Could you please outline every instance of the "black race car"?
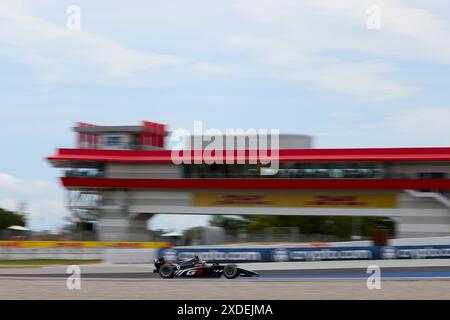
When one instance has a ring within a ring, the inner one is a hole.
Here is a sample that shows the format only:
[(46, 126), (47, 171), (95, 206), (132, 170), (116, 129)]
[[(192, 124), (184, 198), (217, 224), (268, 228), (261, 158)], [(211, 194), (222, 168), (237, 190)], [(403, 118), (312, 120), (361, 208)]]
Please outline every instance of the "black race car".
[(152, 272), (157, 273), (163, 278), (183, 277), (196, 278), (200, 277), (211, 278), (218, 278), (223, 275), (229, 279), (233, 279), (239, 276), (250, 277), (255, 276), (259, 276), (256, 272), (238, 268), (235, 264), (222, 265), (215, 263), (208, 263), (205, 261), (200, 261), (199, 257), (195, 256), (194, 258), (178, 263), (167, 263), (163, 257), (154, 260), (155, 269)]

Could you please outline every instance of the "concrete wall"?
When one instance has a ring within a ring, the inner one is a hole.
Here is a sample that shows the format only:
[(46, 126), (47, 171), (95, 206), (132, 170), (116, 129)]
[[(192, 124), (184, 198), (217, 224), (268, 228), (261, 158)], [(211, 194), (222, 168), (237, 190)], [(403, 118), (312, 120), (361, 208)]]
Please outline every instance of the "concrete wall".
[[(339, 216), (385, 216), (393, 218), (397, 223), (397, 237), (413, 237), (446, 236), (450, 235), (450, 209), (435, 199), (415, 197), (404, 192), (397, 192), (397, 208), (385, 209), (346, 208), (316, 208), (262, 207), (229, 207), (207, 206), (192, 206), (192, 192), (172, 191), (128, 190), (130, 191), (102, 191), (102, 201), (100, 221), (100, 240), (109, 241), (150, 241), (145, 238), (147, 223), (145, 219), (149, 219), (154, 214), (199, 214), (212, 215), (216, 214), (223, 215), (241, 214), (254, 215), (293, 215), (316, 216), (322, 215)], [(391, 192), (386, 190), (374, 191), (361, 190), (353, 192), (346, 191), (306, 190), (298, 192), (254, 190), (255, 193), (323, 193), (342, 194), (357, 193), (383, 194)], [(140, 214), (141, 218), (137, 218)]]
[[(261, 141), (262, 147), (258, 149), (263, 149), (267, 146), (274, 146), (274, 148), (283, 149), (311, 149), (313, 144), (312, 137), (313, 136), (296, 134), (279, 134), (278, 147), (275, 142), (272, 144), (271, 136), (267, 138), (267, 142)], [(228, 139), (233, 139), (234, 139), (234, 147), (231, 149), (254, 149), (253, 146), (256, 145), (256, 149), (260, 140), (257, 135), (252, 135), (250, 131), (249, 134), (224, 135), (220, 136), (222, 143), (222, 149), (227, 149), (226, 144)], [(204, 149), (214, 140), (211, 137), (198, 135), (187, 137), (184, 144), (184, 148), (193, 150), (198, 149), (197, 145)], [(233, 140), (229, 140), (231, 144)], [(217, 143), (216, 146), (220, 146)], [(240, 148), (237, 148), (238, 144)]]
[(136, 242), (152, 241), (147, 227), (147, 221), (153, 215), (138, 213), (130, 214), (127, 210), (102, 209), (100, 215), (98, 222), (99, 240), (102, 241), (138, 241)]
[(151, 178), (156, 179), (160, 178), (167, 179), (175, 179), (183, 177), (182, 166), (172, 165), (174, 164), (140, 164), (132, 163), (134, 164), (118, 163), (108, 163), (105, 168), (105, 176), (108, 178)]
[[(137, 208), (142, 207), (143, 212), (154, 212), (150, 211), (144, 207), (163, 206), (191, 206), (192, 192), (178, 191), (162, 191), (140, 190), (139, 189), (126, 191), (102, 191), (102, 205), (117, 208), (122, 205), (126, 204), (134, 208), (131, 212), (136, 212)], [(407, 208), (416, 209), (420, 208), (431, 209), (441, 209), (446, 208), (442, 204), (430, 198), (415, 198), (401, 191), (397, 193), (398, 198), (398, 208)], [(295, 194), (325, 193), (340, 194), (364, 193), (365, 194), (379, 194), (394, 193), (390, 191), (383, 190), (379, 191), (333, 191), (321, 191), (313, 190), (289, 191), (255, 190), (254, 193), (269, 193), (273, 194), (280, 193), (284, 194), (288, 193)], [(218, 207), (207, 207), (213, 211)], [(236, 193), (233, 191), (225, 191), (231, 193)], [(205, 193), (205, 190), (200, 191)]]
[[(63, 248), (0, 248), (0, 260), (20, 260), (43, 259), (86, 260), (101, 260), (107, 263), (119, 264), (140, 263), (147, 263), (151, 264), (158, 255), (159, 249), (125, 249), (103, 248), (77, 248), (73, 249)], [(149, 271), (153, 270), (149, 266)]]
[(18, 260), (41, 259), (64, 259), (87, 260), (104, 260), (104, 248), (78, 248), (74, 249), (60, 248), (0, 248), (0, 260)]
[[(302, 215), (315, 216), (320, 215), (343, 216), (385, 216), (393, 218), (397, 223), (398, 237), (412, 237), (445, 236), (450, 235), (450, 210), (441, 203), (432, 198), (417, 198), (402, 192), (398, 193), (398, 208), (386, 209), (342, 208), (304, 208), (258, 207), (195, 207), (191, 205), (191, 192), (141, 191), (133, 191), (129, 198), (132, 199), (128, 208), (130, 213), (149, 212), (156, 214), (206, 214), (210, 215), (217, 214), (279, 215)], [(358, 191), (362, 193), (386, 193), (386, 191)], [(341, 192), (329, 191), (333, 193), (347, 194), (350, 192)], [(305, 189), (304, 193), (309, 193)]]
[(417, 162), (417, 163), (411, 162), (413, 163), (400, 163), (386, 164), (386, 170), (392, 174), (405, 174), (415, 176), (420, 173), (443, 172), (450, 176), (450, 162), (427, 162), (425, 166), (423, 162), (421, 163)]
[[(144, 263), (153, 264), (154, 261), (158, 256), (159, 249), (106, 249), (104, 253), (104, 262), (114, 264), (123, 264)], [(149, 273), (154, 269), (151, 267), (149, 267)]]

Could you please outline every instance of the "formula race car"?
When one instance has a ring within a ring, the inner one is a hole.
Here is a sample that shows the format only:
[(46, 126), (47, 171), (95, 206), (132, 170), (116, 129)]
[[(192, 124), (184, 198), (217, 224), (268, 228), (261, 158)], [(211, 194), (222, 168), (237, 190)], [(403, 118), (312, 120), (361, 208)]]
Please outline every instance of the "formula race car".
[(201, 261), (197, 255), (193, 258), (179, 263), (166, 263), (163, 257), (154, 260), (155, 269), (152, 272), (157, 273), (163, 278), (184, 277), (191, 277), (196, 278), (200, 277), (211, 278), (218, 278), (223, 275), (229, 279), (233, 279), (239, 276), (250, 277), (255, 276), (259, 276), (256, 272), (238, 268), (235, 264), (222, 265), (215, 263), (208, 263), (205, 261)]

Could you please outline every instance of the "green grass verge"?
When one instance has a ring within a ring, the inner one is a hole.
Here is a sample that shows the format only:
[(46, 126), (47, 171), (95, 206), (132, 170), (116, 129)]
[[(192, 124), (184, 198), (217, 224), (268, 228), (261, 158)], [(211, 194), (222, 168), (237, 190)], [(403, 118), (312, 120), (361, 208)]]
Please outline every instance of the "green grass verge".
[(99, 263), (103, 260), (95, 259), (86, 260), (64, 259), (31, 259), (27, 260), (0, 260), (0, 268), (9, 267), (7, 268), (14, 267), (36, 267), (40, 266), (59, 265), (69, 265), (92, 264)]

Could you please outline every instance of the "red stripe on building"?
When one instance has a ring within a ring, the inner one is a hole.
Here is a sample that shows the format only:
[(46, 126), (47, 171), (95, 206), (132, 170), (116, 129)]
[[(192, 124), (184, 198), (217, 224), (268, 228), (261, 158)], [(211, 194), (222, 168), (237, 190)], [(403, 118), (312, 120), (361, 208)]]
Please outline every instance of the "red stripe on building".
[[(280, 162), (294, 162), (345, 161), (349, 162), (360, 161), (450, 161), (450, 147), (442, 147), (440, 148), (373, 148), (369, 149), (365, 148), (357, 149), (309, 149), (279, 150), (279, 158)], [(87, 149), (58, 149), (56, 154), (47, 158), (50, 161), (84, 161), (117, 162), (152, 163), (152, 162), (167, 163), (172, 162), (172, 150), (109, 150)], [(239, 157), (236, 151), (231, 151), (232, 156), (227, 160), (234, 161), (242, 160), (248, 163), (253, 159), (248, 149), (243, 157)], [(194, 162), (195, 160), (204, 161), (205, 159), (197, 159), (191, 153), (187, 158)], [(225, 161), (227, 157), (221, 156), (214, 159)], [(211, 154), (215, 157), (215, 152)]]
[(275, 179), (171, 179), (126, 179), (104, 178), (81, 178), (65, 177), (61, 179), (63, 185), (68, 188), (109, 188), (164, 189), (282, 189), (289, 190), (312, 189), (335, 189), (339, 190), (352, 189), (374, 189), (393, 190), (414, 189), (418, 190), (427, 189), (439, 190), (450, 189), (450, 179)]

